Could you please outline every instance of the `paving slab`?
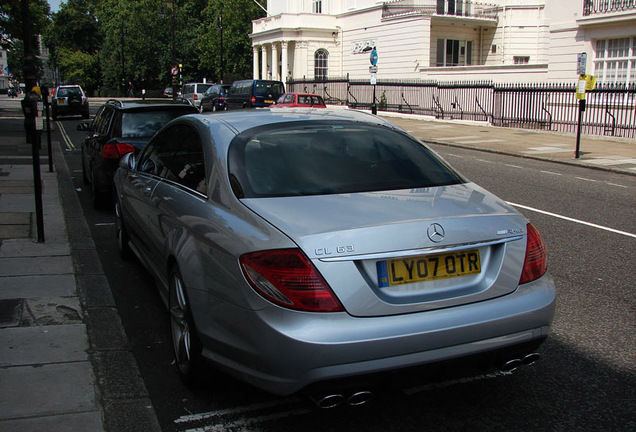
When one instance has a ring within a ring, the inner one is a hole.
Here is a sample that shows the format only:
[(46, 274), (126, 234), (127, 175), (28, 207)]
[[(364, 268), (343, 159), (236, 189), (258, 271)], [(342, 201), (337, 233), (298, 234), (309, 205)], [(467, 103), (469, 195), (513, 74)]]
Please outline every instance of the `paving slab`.
[(13, 367), (0, 369), (0, 420), (9, 420), (30, 417), (84, 412), (96, 410), (96, 401), (94, 383), (91, 364), (87, 362), (71, 363)]
[(79, 413), (68, 415), (61, 415), (23, 419), (4, 421), (0, 421), (0, 431), (7, 432), (20, 432), (35, 431), (58, 432), (105, 432), (102, 423), (101, 412), (97, 411), (90, 411), (92, 412)]
[(88, 361), (87, 351), (89, 347), (85, 326), (81, 324), (65, 325), (6, 328), (0, 333), (0, 367), (13, 366), (20, 366), (69, 362)]
[(67, 297), (77, 295), (75, 276), (71, 274), (63, 275), (18, 276), (8, 277), (0, 277), (0, 300), (5, 299), (20, 299), (50, 297)]
[(0, 258), (0, 276), (15, 276), (38, 275), (72, 274), (74, 271), (72, 260), (70, 256), (43, 256), (33, 260), (33, 257), (4, 258)]

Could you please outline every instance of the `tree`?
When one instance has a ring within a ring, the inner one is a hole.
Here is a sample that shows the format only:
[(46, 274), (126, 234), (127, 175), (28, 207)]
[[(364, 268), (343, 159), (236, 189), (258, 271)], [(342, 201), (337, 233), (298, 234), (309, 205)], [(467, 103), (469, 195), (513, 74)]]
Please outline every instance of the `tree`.
[[(13, 46), (13, 41), (18, 40), (23, 40), (23, 25), (22, 0), (0, 0), (0, 46), (4, 49), (10, 50)], [(50, 9), (46, 0), (28, 0), (30, 15), (34, 34), (43, 34), (50, 22)], [(36, 48), (37, 42), (34, 37), (34, 48)]]
[(241, 0), (229, 2), (222, 0), (209, 0), (207, 7), (203, 11), (198, 50), (201, 69), (207, 71), (217, 81), (221, 74), (221, 29), (223, 33), (223, 74), (226, 82), (252, 76), (253, 58), (253, 53), (250, 36), (252, 21), (265, 16), (265, 12), (251, 0)]

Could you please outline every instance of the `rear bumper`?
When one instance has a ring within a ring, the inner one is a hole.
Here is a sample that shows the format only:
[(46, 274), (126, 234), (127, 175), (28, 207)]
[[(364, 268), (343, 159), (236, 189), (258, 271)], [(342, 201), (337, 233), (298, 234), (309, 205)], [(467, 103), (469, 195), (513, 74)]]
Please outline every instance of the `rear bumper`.
[(295, 393), (308, 386), (327, 381), (379, 373), (438, 363), (540, 342), (547, 336), (555, 311), (555, 291), (552, 279), (547, 276), (519, 288), (513, 293), (499, 298), (463, 306), (411, 314), (381, 317), (355, 318), (345, 313), (327, 314), (300, 313), (272, 307), (262, 311), (250, 311), (223, 304), (201, 292), (190, 293), (201, 297), (191, 299), (196, 324), (202, 339), (205, 357), (228, 372), (272, 393), (283, 395)]

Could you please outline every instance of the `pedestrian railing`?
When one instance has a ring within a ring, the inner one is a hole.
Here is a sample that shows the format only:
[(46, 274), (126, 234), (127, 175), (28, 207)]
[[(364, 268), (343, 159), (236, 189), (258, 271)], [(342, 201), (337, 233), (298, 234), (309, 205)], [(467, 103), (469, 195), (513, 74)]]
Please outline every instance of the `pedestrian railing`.
[[(378, 111), (395, 112), (433, 116), (440, 119), (456, 119), (488, 122), (495, 126), (546, 130), (573, 133), (577, 131), (579, 103), (576, 97), (575, 84), (496, 84), (489, 82), (440, 82), (417, 80), (388, 80), (377, 82), (375, 91), (376, 97), (375, 103)], [(628, 85), (598, 85), (594, 90), (586, 92), (586, 108), (582, 116), (581, 130), (582, 134), (636, 138), (636, 84)], [(320, 94), (330, 105), (346, 105), (353, 108), (371, 109), (374, 90), (368, 80), (354, 80), (347, 77), (315, 81), (311, 80), (292, 80), (287, 83), (288, 91), (304, 91)]]

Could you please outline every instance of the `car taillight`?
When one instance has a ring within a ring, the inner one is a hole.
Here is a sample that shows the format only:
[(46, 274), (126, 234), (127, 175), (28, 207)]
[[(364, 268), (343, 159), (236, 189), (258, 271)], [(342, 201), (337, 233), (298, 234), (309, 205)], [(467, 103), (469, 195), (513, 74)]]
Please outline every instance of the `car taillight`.
[(547, 270), (547, 257), (543, 240), (537, 229), (531, 224), (527, 224), (527, 243), (524, 264), (519, 284), (522, 284), (530, 282), (539, 278), (545, 274)]
[(102, 151), (102, 158), (120, 158), (127, 153), (134, 152), (135, 148), (131, 144), (125, 143), (108, 143), (103, 146)]
[(318, 312), (338, 312), (344, 309), (330, 288), (306, 256), (299, 249), (282, 249), (251, 253), (241, 256), (240, 263), (243, 271), (250, 285), (261, 295), (274, 303), (287, 308), (303, 311)]
[(198, 96), (199, 95), (195, 94), (194, 93), (193, 100), (198, 100)]
[(251, 98), (251, 102), (252, 104), (256, 102), (256, 99), (253, 95)]
[(223, 97), (219, 97), (218, 100), (220, 102), (224, 102), (225, 100), (225, 98)]

